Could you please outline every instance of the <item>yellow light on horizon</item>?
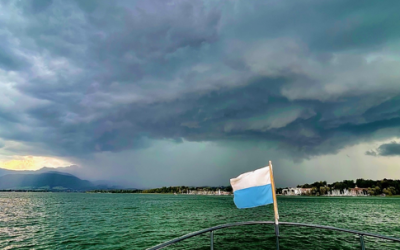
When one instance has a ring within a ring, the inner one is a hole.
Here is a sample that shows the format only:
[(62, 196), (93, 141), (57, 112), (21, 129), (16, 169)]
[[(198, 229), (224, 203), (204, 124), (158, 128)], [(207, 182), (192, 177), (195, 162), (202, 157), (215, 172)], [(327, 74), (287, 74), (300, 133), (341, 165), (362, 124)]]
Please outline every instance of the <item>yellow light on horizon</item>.
[(14, 156), (13, 159), (5, 161), (0, 161), (0, 168), (12, 170), (37, 170), (43, 167), (57, 168), (58, 167), (64, 167), (68, 166), (73, 165), (72, 163), (59, 159), (50, 157), (34, 156)]

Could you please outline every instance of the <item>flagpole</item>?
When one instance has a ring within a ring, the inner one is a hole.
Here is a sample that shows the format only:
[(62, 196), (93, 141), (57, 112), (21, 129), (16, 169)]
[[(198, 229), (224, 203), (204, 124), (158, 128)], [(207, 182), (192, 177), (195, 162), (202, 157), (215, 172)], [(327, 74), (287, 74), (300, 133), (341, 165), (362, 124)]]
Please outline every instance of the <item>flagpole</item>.
[(275, 221), (275, 225), (276, 243), (276, 248), (279, 250), (279, 217), (277, 204), (276, 193), (275, 185), (274, 180), (272, 167), (272, 163), (273, 162), (269, 161), (269, 169), (271, 182), (273, 201), (274, 211)]

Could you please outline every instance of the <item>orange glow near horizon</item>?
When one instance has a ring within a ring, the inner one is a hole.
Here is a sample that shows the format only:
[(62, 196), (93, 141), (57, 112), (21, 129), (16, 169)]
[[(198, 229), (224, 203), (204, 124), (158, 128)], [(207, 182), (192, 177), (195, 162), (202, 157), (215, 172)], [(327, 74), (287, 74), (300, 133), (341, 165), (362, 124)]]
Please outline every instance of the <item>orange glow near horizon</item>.
[(48, 167), (52, 168), (63, 167), (69, 166), (73, 164), (60, 159), (48, 157), (36, 156), (15, 156), (14, 159), (9, 160), (5, 161), (0, 161), (0, 168), (12, 170), (37, 170), (43, 167)]

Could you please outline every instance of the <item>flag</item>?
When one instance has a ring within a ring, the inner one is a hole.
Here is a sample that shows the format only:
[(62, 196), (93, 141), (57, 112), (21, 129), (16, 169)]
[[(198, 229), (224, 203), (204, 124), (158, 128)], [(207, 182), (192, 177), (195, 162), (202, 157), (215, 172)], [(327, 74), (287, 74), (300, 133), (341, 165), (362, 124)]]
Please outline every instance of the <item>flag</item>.
[(273, 190), (270, 171), (270, 167), (264, 167), (251, 172), (244, 173), (235, 178), (229, 179), (234, 192), (234, 201), (235, 205), (239, 208), (250, 208), (270, 204), (272, 204), (274, 200), (273, 197)]

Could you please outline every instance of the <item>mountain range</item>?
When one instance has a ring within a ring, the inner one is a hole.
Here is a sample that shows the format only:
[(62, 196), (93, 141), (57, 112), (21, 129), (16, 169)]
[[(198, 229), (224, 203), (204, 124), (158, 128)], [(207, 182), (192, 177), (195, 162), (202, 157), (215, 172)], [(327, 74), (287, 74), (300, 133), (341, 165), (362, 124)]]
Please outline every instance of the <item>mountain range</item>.
[(56, 168), (43, 167), (37, 170), (12, 170), (1, 168), (0, 169), (0, 177), (5, 175), (12, 174), (39, 174), (43, 173), (52, 172), (65, 173), (77, 176), (79, 176), (79, 171), (80, 167), (75, 165), (70, 165), (72, 166)]
[[(0, 190), (35, 190), (39, 189), (65, 191), (67, 190), (72, 191), (81, 191), (97, 189), (120, 189), (121, 187), (110, 185), (105, 181), (93, 181), (83, 180), (67, 172), (74, 172), (73, 166), (71, 169), (65, 168), (57, 168), (56, 172), (54, 168), (47, 168), (45, 167), (35, 171), (19, 171), (4, 169), (0, 168)], [(59, 170), (64, 170), (65, 172), (57, 171)]]

